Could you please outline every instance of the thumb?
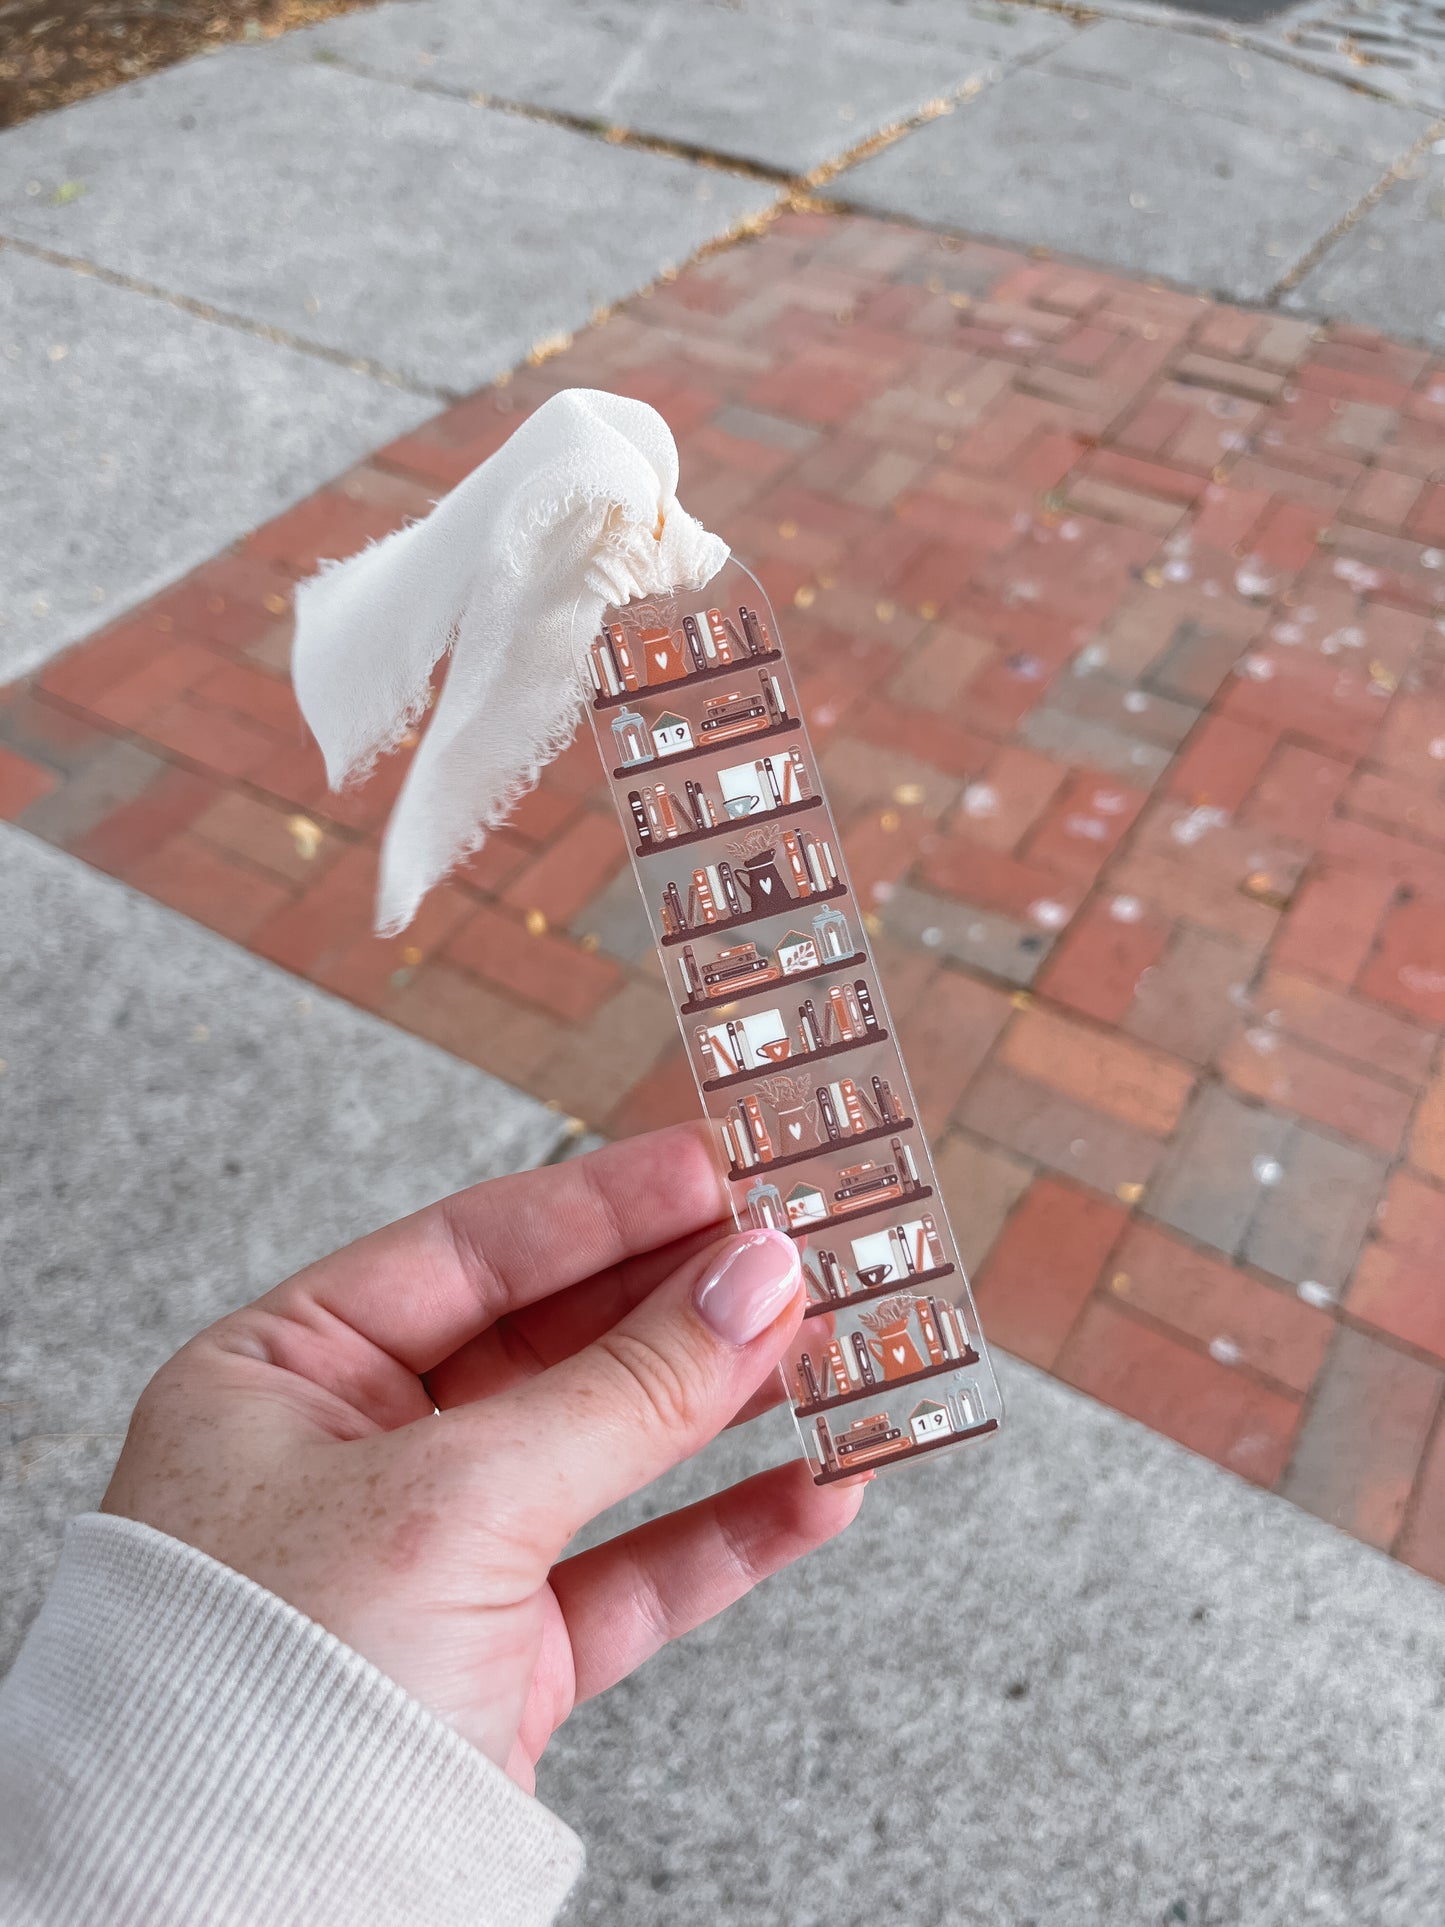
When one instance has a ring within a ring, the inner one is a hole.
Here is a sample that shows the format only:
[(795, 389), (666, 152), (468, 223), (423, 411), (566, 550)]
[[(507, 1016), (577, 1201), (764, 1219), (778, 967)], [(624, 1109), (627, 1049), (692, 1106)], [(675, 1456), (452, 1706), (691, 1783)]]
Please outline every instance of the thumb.
[(725, 1427), (790, 1346), (806, 1306), (795, 1242), (777, 1230), (757, 1230), (735, 1235), (694, 1256), (609, 1331), (577, 1353), (498, 1397), (447, 1415), (470, 1430), (474, 1447), (485, 1453), (492, 1491), (505, 1491), (514, 1517), (559, 1550), (582, 1524), (701, 1448)]

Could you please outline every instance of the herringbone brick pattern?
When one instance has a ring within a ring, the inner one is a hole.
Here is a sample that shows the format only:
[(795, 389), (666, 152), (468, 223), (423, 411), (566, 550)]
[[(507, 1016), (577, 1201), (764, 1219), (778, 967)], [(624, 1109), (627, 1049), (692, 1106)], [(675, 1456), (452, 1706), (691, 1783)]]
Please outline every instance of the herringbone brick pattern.
[(879, 222), (795, 213), (629, 304), (554, 359), (455, 407), (2, 698), (0, 808), (31, 829), (265, 955), (613, 1133), (693, 1113), (692, 1085), (586, 736), (400, 939), (369, 935), (376, 839), (405, 766), (400, 757), (358, 795), (329, 797), (286, 686), (289, 594), (296, 578), (428, 507), (558, 387), (583, 382), (642, 396), (665, 412), (682, 446), (685, 503), (757, 569), (781, 613), (858, 887), (873, 902), (884, 972), (989, 1332), (1001, 1345), (1445, 1579), (1445, 1073), (1445, 363), (1373, 335), (1281, 319)]

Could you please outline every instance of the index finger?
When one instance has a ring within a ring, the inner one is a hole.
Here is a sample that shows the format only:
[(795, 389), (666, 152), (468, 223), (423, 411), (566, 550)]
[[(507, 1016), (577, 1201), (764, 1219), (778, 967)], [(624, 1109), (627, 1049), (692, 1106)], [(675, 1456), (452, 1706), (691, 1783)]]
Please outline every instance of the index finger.
[(370, 1235), (299, 1273), (252, 1308), (316, 1329), (338, 1320), (420, 1377), (505, 1313), (536, 1302), (609, 1267), (700, 1230), (729, 1215), (725, 1189), (707, 1128), (700, 1121), (626, 1140), (556, 1165), (481, 1183)]

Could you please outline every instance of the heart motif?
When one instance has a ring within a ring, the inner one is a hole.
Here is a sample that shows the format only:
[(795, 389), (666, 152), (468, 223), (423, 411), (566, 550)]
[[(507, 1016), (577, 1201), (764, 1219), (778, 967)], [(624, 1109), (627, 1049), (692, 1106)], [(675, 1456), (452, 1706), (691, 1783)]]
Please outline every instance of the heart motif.
[(770, 893), (773, 886), (771, 878), (764, 876), (758, 879), (759, 885), (765, 895)]
[(654, 663), (659, 670), (663, 669), (667, 666), (669, 658), (667, 652), (663, 650), (659, 650), (654, 653)]
[(891, 1355), (896, 1363), (901, 1365), (904, 1361), (906, 1356), (906, 1349), (901, 1345), (892, 1348)]
[(792, 1122), (787, 1125), (788, 1135), (796, 1142), (801, 1138), (802, 1123)]

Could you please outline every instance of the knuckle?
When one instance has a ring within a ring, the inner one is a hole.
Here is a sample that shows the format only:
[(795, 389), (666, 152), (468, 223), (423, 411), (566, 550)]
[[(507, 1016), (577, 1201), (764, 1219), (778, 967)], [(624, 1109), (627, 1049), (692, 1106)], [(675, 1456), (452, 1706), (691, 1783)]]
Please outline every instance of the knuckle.
[(666, 1434), (691, 1434), (700, 1428), (705, 1418), (705, 1392), (684, 1352), (675, 1354), (638, 1333), (615, 1330), (599, 1341), (603, 1352), (627, 1381), (633, 1403), (641, 1402), (644, 1419)]

